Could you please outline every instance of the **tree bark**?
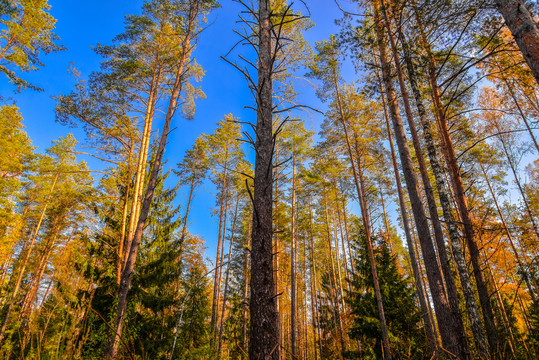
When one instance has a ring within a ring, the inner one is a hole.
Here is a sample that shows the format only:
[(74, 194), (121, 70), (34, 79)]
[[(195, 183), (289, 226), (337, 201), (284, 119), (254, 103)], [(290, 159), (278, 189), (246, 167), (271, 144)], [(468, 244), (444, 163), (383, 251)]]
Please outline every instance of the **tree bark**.
[(275, 289), (274, 284), (272, 239), (273, 231), (273, 188), (272, 184), (273, 166), (273, 154), (274, 142), (272, 125), (273, 111), (273, 94), (272, 29), (270, 0), (258, 0), (259, 39), (258, 46), (258, 82), (256, 91), (257, 115), (255, 151), (255, 163), (253, 205), (254, 206), (251, 259), (251, 297), (250, 301), (251, 327), (249, 353), (251, 360), (278, 360), (280, 351), (279, 347)]
[(534, 20), (532, 15), (526, 6), (524, 0), (495, 0), (496, 8), (504, 18), (506, 26), (510, 29), (516, 42), (533, 74), (539, 84), (539, 24)]

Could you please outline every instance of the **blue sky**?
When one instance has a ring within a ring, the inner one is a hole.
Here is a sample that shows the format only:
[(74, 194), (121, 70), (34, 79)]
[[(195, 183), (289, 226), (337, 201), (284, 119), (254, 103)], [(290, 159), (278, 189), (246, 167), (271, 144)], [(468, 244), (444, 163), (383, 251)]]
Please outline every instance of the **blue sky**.
[[(72, 132), (81, 142), (84, 137), (81, 131), (67, 127), (55, 122), (55, 102), (52, 97), (61, 94), (67, 94), (76, 83), (68, 70), (71, 64), (80, 71), (83, 78), (87, 77), (91, 71), (98, 70), (101, 59), (93, 53), (92, 47), (97, 44), (110, 44), (113, 37), (123, 31), (124, 15), (140, 13), (143, 1), (117, 0), (72, 1), (64, 0), (49, 0), (52, 15), (57, 19), (56, 34), (61, 38), (60, 42), (67, 50), (42, 57), (45, 66), (37, 71), (21, 75), (24, 79), (45, 89), (44, 93), (26, 90), (17, 94), (5, 78), (0, 78), (0, 95), (11, 99), (21, 110), (27, 132), (39, 152), (50, 146), (52, 140)], [(194, 119), (190, 121), (177, 117), (173, 126), (178, 128), (171, 134), (166, 153), (169, 167), (181, 160), (186, 149), (190, 148), (198, 135), (213, 133), (217, 121), (230, 112), (244, 119), (252, 118), (254, 114), (243, 107), (252, 101), (244, 80), (237, 71), (219, 57), (227, 53), (238, 39), (232, 29), (239, 29), (237, 13), (240, 9), (239, 4), (230, 0), (222, 0), (220, 8), (210, 16), (211, 25), (202, 35), (195, 54), (196, 59), (202, 66), (206, 73), (200, 85), (208, 98), (197, 102), (197, 112)], [(217, 236), (216, 219), (210, 215), (215, 203), (210, 187), (197, 194), (191, 218), (191, 232), (206, 239), (210, 257), (213, 253), (213, 245)], [(327, 38), (339, 30), (333, 21), (342, 15), (333, 1), (323, 0), (312, 0), (308, 2), (315, 27), (304, 35), (313, 46), (315, 41)], [(301, 101), (313, 107), (324, 108), (310, 87), (299, 87)], [(316, 131), (322, 119), (320, 115), (305, 114), (308, 127)], [(93, 170), (101, 168), (103, 164), (89, 158), (84, 158)], [(303, 12), (302, 2), (297, 2)]]

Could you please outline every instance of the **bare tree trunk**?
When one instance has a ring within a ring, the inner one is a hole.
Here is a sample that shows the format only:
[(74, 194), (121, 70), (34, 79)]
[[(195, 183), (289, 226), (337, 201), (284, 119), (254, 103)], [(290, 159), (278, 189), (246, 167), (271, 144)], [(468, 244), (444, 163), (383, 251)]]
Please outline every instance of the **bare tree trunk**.
[(392, 82), (391, 69), (386, 51), (383, 28), (380, 15), (379, 2), (374, 0), (375, 24), (382, 68), (382, 75), (389, 103), (389, 108), (402, 165), (404, 175), (420, 242), (432, 296), (439, 326), (443, 347), (450, 352), (457, 356), (461, 354), (458, 344), (460, 335), (455, 333), (454, 318), (446, 296), (441, 272), (439, 268), (426, 214), (420, 196), (418, 184), (398, 107), (397, 97)]
[(382, 80), (378, 71), (377, 73), (380, 86), (388, 137), (391, 153), (392, 162), (397, 190), (402, 221), (408, 250), (410, 257), (415, 286), (421, 310), (426, 334), (431, 352), (436, 355), (438, 346), (436, 332), (431, 321), (429, 313), (429, 306), (425, 299), (424, 290), (415, 250), (410, 232), (410, 227), (406, 207), (396, 155), (386, 102)]
[(270, 0), (258, 0), (258, 15), (259, 34), (258, 45), (258, 83), (256, 91), (257, 115), (255, 153), (255, 167), (253, 204), (254, 208), (251, 257), (251, 298), (250, 302), (251, 322), (251, 328), (249, 352), (251, 360), (278, 360), (280, 355), (278, 332), (278, 315), (276, 309), (276, 300), (274, 284), (272, 239), (273, 231), (273, 188), (272, 184), (274, 139), (272, 126), (273, 112), (273, 92), (272, 29)]
[(39, 219), (33, 234), (22, 264), (20, 267), (19, 272), (11, 297), (9, 298), (9, 302), (0, 332), (0, 345), (4, 337), (6, 328), (16, 299), (18, 294), (23, 276), (29, 261), (34, 244), (39, 232), (41, 225), (43, 221), (55, 187), (59, 176), (59, 172), (56, 172), (49, 194), (45, 202)]
[(199, 0), (190, 0), (189, 18), (184, 39), (182, 45), (182, 54), (179, 60), (174, 83), (170, 97), (167, 111), (159, 144), (157, 150), (154, 163), (151, 171), (137, 225), (129, 251), (126, 263), (122, 273), (120, 285), (118, 292), (118, 307), (114, 327), (114, 333), (111, 339), (110, 345), (106, 355), (106, 359), (112, 360), (116, 358), (119, 346), (123, 328), (124, 319), (127, 307), (127, 296), (131, 282), (133, 272), (146, 221), (150, 208), (161, 167), (165, 149), (170, 129), (171, 122), (177, 108), (180, 96), (185, 63), (190, 52), (190, 43), (195, 21), (198, 13)]
[(495, 0), (496, 7), (505, 20), (505, 24), (511, 31), (515, 40), (534, 76), (539, 84), (539, 25), (527, 8), (523, 0)]

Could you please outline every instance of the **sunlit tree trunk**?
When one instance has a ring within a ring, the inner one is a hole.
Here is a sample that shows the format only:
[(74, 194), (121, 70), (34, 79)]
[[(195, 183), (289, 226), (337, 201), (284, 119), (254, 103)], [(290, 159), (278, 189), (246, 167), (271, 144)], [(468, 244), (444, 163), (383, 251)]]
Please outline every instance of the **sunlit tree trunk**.
[(180, 97), (182, 81), (186, 61), (191, 49), (191, 38), (196, 17), (198, 13), (199, 0), (192, 0), (189, 4), (190, 8), (186, 30), (182, 44), (182, 53), (178, 63), (174, 82), (170, 96), (168, 107), (159, 143), (146, 189), (145, 194), (133, 239), (131, 246), (126, 248), (128, 254), (126, 263), (122, 273), (118, 294), (118, 306), (113, 329), (114, 329), (113, 335), (106, 356), (107, 359), (115, 359), (117, 355), (123, 328), (124, 319), (127, 307), (127, 297), (138, 252), (147, 218), (160, 171), (172, 120), (178, 105), (178, 101)]
[(278, 360), (280, 356), (278, 324), (274, 283), (273, 254), (272, 240), (273, 232), (273, 188), (272, 184), (274, 139), (272, 122), (273, 118), (273, 74), (272, 25), (270, 0), (259, 0), (257, 16), (258, 20), (258, 82), (256, 91), (257, 115), (255, 151), (255, 163), (253, 203), (254, 209), (252, 239), (251, 264), (251, 297), (250, 301), (251, 327), (249, 352), (251, 360)]

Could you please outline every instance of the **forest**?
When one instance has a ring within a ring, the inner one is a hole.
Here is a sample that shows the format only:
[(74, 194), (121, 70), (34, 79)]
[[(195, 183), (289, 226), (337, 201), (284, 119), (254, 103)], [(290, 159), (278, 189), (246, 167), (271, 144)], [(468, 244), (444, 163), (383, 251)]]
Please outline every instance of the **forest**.
[[(77, 1), (68, 3), (80, 20), (54, 11), (67, 3), (57, 0), (0, 0), (0, 359), (167, 359), (301, 360), (348, 359), (527, 359), (539, 359), (539, 26), (539, 2), (531, 0), (149, 0), (96, 2), (119, 13), (100, 8), (99, 16), (114, 18), (120, 30), (94, 16), (95, 26), (84, 31), (101, 35), (99, 42), (83, 45), (94, 57), (75, 56), (62, 41), (86, 22)], [(35, 101), (43, 93), (51, 105), (51, 115)], [(54, 58), (71, 62), (68, 69), (56, 64)], [(63, 76), (69, 76), (69, 85), (57, 90)], [(188, 142), (182, 134), (196, 132)]]

